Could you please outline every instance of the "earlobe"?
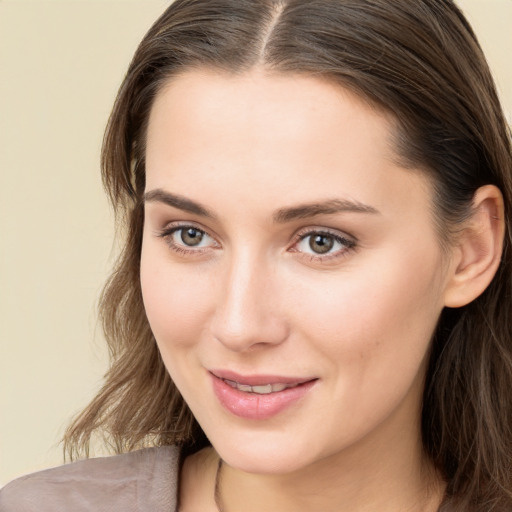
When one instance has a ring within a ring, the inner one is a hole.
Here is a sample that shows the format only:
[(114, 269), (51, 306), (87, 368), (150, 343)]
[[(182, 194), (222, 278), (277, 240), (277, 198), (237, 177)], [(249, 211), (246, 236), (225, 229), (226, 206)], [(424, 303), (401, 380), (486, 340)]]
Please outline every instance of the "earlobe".
[(501, 258), (505, 228), (503, 197), (499, 189), (493, 185), (485, 185), (476, 191), (473, 200), (473, 213), (466, 223), (455, 245), (453, 253), (454, 257), (451, 273), (445, 292), (445, 306), (454, 308), (464, 306), (479, 296), (489, 285), (498, 269)]

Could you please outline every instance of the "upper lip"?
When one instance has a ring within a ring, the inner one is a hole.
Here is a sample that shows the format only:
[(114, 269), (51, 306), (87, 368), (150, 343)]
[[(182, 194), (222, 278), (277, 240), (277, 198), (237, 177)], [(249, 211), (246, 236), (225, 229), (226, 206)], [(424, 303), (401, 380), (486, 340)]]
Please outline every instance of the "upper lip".
[(297, 377), (267, 374), (242, 375), (231, 370), (214, 369), (209, 370), (211, 374), (220, 379), (233, 381), (239, 384), (253, 386), (263, 386), (269, 384), (276, 384), (299, 385), (314, 380), (314, 377)]

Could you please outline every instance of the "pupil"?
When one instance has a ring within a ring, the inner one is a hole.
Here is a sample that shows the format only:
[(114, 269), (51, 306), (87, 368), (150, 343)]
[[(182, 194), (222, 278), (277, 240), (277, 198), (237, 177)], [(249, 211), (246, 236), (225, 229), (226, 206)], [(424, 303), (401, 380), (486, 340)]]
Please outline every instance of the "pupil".
[(191, 246), (195, 246), (199, 244), (202, 240), (203, 236), (202, 232), (198, 230), (193, 228), (188, 228), (190, 229), (182, 230), (181, 238), (185, 245)]
[(334, 240), (331, 236), (321, 235), (315, 235), (317, 236), (311, 237), (309, 245), (312, 250), (317, 253), (322, 254), (329, 252), (332, 248), (334, 244)]

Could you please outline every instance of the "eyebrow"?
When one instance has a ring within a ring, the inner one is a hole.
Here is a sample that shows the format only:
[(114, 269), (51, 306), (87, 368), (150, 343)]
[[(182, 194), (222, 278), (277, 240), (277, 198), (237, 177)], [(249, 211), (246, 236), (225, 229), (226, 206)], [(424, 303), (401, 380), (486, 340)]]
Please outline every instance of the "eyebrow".
[(285, 223), (294, 220), (308, 218), (323, 214), (333, 214), (345, 212), (372, 214), (381, 214), (378, 210), (371, 206), (359, 202), (342, 199), (332, 199), (321, 202), (308, 203), (296, 206), (280, 209), (273, 216), (274, 222), (279, 223)]
[(194, 214), (213, 219), (215, 219), (215, 215), (202, 205), (183, 196), (172, 194), (161, 189), (154, 189), (144, 194), (144, 202), (159, 202), (178, 209)]
[[(274, 223), (285, 223), (295, 220), (308, 218), (324, 214), (333, 214), (346, 212), (372, 214), (379, 214), (380, 212), (373, 207), (359, 202), (343, 199), (331, 199), (326, 201), (301, 204), (296, 206), (283, 208), (276, 211), (273, 216)], [(172, 207), (194, 214), (206, 217), (214, 220), (216, 216), (204, 206), (183, 196), (173, 194), (162, 189), (154, 189), (144, 194), (144, 202), (159, 202)]]

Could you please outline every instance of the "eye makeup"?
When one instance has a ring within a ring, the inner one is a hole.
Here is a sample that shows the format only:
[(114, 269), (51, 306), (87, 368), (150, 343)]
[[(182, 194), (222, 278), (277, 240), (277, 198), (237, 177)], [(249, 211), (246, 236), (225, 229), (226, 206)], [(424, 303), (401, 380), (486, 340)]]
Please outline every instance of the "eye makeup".
[[(295, 234), (292, 242), (287, 251), (305, 259), (310, 262), (332, 262), (346, 256), (356, 248), (357, 244), (355, 239), (340, 232), (320, 227), (307, 227)], [(205, 230), (191, 223), (173, 223), (157, 233), (158, 237), (164, 240), (169, 249), (182, 256), (194, 257), (203, 255), (212, 250), (216, 250), (222, 247), (220, 243)]]

